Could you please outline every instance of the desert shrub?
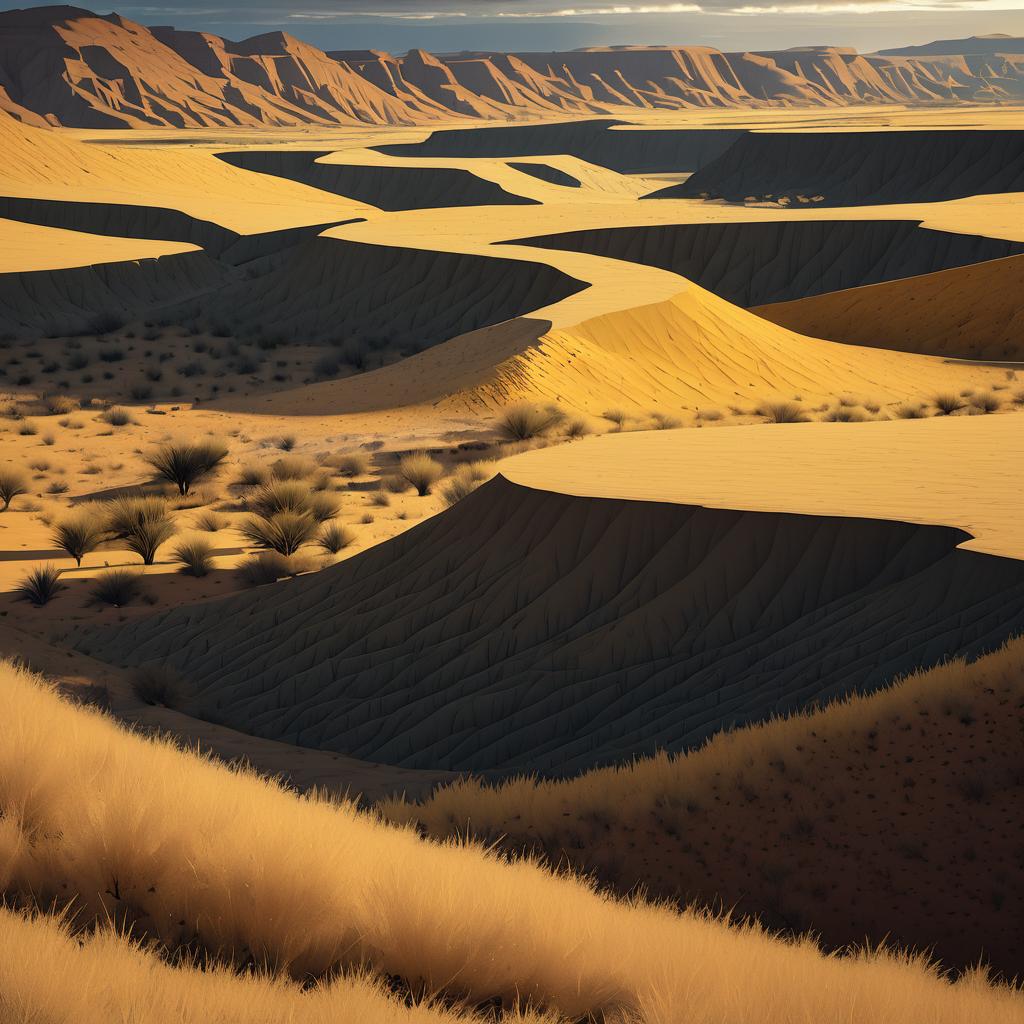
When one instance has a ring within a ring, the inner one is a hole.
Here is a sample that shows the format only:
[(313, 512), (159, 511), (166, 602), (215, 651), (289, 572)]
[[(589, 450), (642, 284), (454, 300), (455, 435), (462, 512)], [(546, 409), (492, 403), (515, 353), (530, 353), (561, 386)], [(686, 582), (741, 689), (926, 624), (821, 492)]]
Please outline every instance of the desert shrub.
[(275, 461), (271, 468), (271, 474), (276, 480), (285, 481), (303, 480), (309, 477), (316, 471), (316, 467), (311, 460), (296, 455), (286, 455)]
[(42, 402), (49, 415), (66, 415), (76, 411), (79, 407), (76, 401), (67, 396), (59, 395), (49, 395), (43, 397)]
[(408, 481), (401, 475), (393, 474), (384, 478), (382, 485), (387, 492), (394, 494), (402, 494), (408, 489), (409, 485)]
[(251, 516), (240, 525), (239, 530), (248, 542), (254, 546), (273, 550), (283, 555), (292, 555), (303, 545), (311, 541), (315, 537), (318, 527), (317, 521), (308, 512), (282, 511), (267, 517), (257, 515)]
[(22, 436), (33, 436), (38, 433), (38, 429), (34, 423), (30, 420), (23, 420), (19, 426), (18, 430), (18, 434)]
[(180, 541), (172, 550), (173, 560), (182, 564), (181, 572), (196, 577), (205, 577), (213, 568), (213, 545), (207, 538), (195, 536)]
[(98, 576), (91, 591), (93, 602), (123, 608), (142, 593), (142, 573), (126, 569), (111, 569)]
[(527, 404), (521, 404), (506, 410), (499, 419), (497, 426), (498, 433), (506, 440), (511, 441), (529, 440), (547, 433), (564, 419), (564, 415), (558, 409), (546, 409)]
[(399, 464), (399, 475), (418, 491), (419, 496), (430, 495), (432, 486), (443, 475), (443, 466), (423, 452), (404, 457)]
[(54, 435), (47, 433), (41, 437), (42, 443), (47, 446), (53, 446), (55, 443)]
[(297, 481), (274, 481), (261, 487), (249, 501), (249, 508), (259, 516), (266, 519), (283, 512), (309, 515), (315, 522), (323, 522), (337, 516), (338, 504), (326, 494), (315, 493), (304, 483)]
[(371, 497), (371, 502), (374, 506), (383, 507), (389, 506), (391, 501), (389, 494), (382, 486), (375, 491)]
[(115, 406), (106, 410), (100, 414), (99, 419), (112, 426), (119, 427), (125, 426), (133, 422), (132, 418), (128, 411), (121, 407)]
[(933, 403), (939, 415), (950, 415), (964, 408), (964, 402), (957, 396), (951, 393), (945, 393), (934, 396)]
[(35, 606), (40, 607), (48, 603), (65, 587), (60, 579), (61, 571), (49, 563), (33, 570), (15, 585), (14, 592), (19, 599), (26, 600)]
[(258, 486), (266, 483), (269, 475), (267, 471), (263, 466), (253, 464), (240, 467), (237, 483), (243, 486)]
[(281, 451), (289, 452), (293, 450), (296, 445), (297, 441), (294, 435), (284, 435), (277, 440), (276, 445)]
[(105, 527), (112, 538), (125, 541), (129, 549), (138, 554), (146, 565), (153, 564), (158, 548), (174, 534), (175, 528), (170, 516), (167, 502), (161, 498), (153, 497), (121, 496), (106, 503), (104, 507)]
[[(698, 410), (696, 414), (696, 419), (707, 422), (714, 422), (719, 421), (723, 418), (723, 414), (718, 409), (707, 409), (703, 410)], [(659, 425), (659, 429), (667, 429), (664, 425)], [(663, 424), (667, 418), (662, 417)]]
[(210, 473), (227, 457), (228, 449), (221, 441), (206, 440), (192, 443), (175, 442), (165, 443), (143, 455), (143, 459), (154, 469), (158, 476), (177, 486), (181, 496), (187, 495), (193, 483)]
[(149, 664), (138, 667), (131, 678), (131, 688), (135, 696), (145, 704), (170, 708), (176, 708), (182, 703), (184, 687), (180, 678), (172, 669), (160, 664)]
[(602, 417), (612, 423), (618, 430), (622, 430), (626, 422), (627, 417), (624, 411), (617, 409), (611, 409), (602, 413)]
[(273, 550), (264, 550), (245, 559), (238, 565), (238, 571), (243, 582), (251, 586), (259, 586), (269, 584), (287, 576), (294, 576), (316, 567), (302, 555), (284, 556)]
[(1001, 406), (1001, 400), (996, 395), (989, 393), (975, 394), (970, 399), (970, 405), (973, 409), (986, 414), (990, 414), (996, 412)]
[(29, 468), (40, 473), (44, 473), (50, 469), (50, 464), (48, 460), (44, 459), (35, 459), (29, 463)]
[(336, 467), (341, 475), (345, 477), (355, 477), (364, 475), (368, 472), (369, 464), (368, 460), (364, 455), (357, 453), (351, 453), (339, 457), (336, 462)]
[(927, 412), (921, 405), (903, 404), (896, 409), (895, 414), (898, 419), (921, 419), (927, 417)]
[(211, 533), (219, 531), (227, 527), (228, 521), (226, 517), (212, 510), (207, 510), (198, 514), (193, 521), (195, 527), (200, 530)]
[(340, 524), (332, 523), (324, 527), (316, 539), (316, 544), (330, 554), (336, 554), (354, 542), (356, 536), (350, 529)]
[(93, 513), (81, 512), (58, 523), (52, 534), (53, 543), (75, 560), (77, 565), (81, 566), (83, 557), (97, 548), (104, 538), (103, 524)]
[(824, 418), (826, 422), (864, 422), (867, 418), (864, 414), (855, 408), (841, 406), (827, 414)]
[(574, 439), (580, 438), (586, 435), (590, 432), (589, 428), (584, 420), (578, 418), (568, 421), (565, 427), (565, 435), (567, 438)]
[(472, 471), (467, 467), (460, 467), (449, 479), (441, 490), (441, 495), (448, 507), (453, 506), (479, 487), (481, 481), (475, 478)]
[(1024, 405), (1024, 390), (1019, 390), (1014, 393), (1012, 400), (1014, 404), (1019, 405)]
[(66, 417), (58, 421), (60, 426), (70, 430), (77, 430), (82, 429), (85, 425), (83, 421), (72, 417)]
[(768, 402), (758, 407), (757, 415), (764, 417), (771, 423), (798, 423), (807, 422), (807, 417), (798, 404), (791, 402)]
[(0, 501), (4, 502), (0, 512), (7, 511), (12, 501), (17, 497), (28, 493), (28, 481), (24, 474), (17, 470), (3, 467), (0, 471)]
[(53, 480), (47, 487), (47, 493), (53, 495), (65, 494), (69, 489), (69, 486), (67, 482), (63, 480)]

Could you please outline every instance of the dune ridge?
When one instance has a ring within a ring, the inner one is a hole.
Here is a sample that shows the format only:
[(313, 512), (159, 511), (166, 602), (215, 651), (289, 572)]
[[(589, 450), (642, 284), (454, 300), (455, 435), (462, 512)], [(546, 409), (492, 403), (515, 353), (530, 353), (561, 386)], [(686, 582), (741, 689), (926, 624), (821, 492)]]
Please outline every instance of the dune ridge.
[(719, 730), (857, 690), (877, 688), (899, 674), (955, 654), (987, 650), (1024, 624), (1016, 605), (1024, 591), (1024, 567), (1019, 562), (955, 550), (967, 536), (955, 530), (871, 521), (718, 511), (675, 505), (568, 497), (518, 486), (497, 478), (448, 511), (378, 548), (269, 594), (239, 595), (215, 605), (185, 608), (115, 627), (86, 630), (76, 642), (84, 652), (121, 664), (170, 663), (196, 688), (190, 703), (197, 714), (258, 735), (407, 767), (458, 770), (540, 770), (564, 773), (665, 748), (685, 750)]

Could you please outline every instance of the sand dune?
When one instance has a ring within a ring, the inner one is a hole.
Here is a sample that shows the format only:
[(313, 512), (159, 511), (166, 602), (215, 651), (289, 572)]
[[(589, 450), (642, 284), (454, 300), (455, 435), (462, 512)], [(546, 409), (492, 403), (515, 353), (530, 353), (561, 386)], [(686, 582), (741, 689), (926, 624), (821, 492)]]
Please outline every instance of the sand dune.
[(274, 595), (247, 595), (84, 634), (77, 643), (89, 653), (123, 664), (171, 663), (195, 685), (194, 710), (256, 735), (409, 767), (568, 772), (661, 749), (684, 750), (725, 727), (800, 708), (808, 702), (883, 685), (895, 675), (958, 653), (984, 651), (1021, 628), (1024, 564), (955, 550), (968, 536), (953, 529), (861, 520), (727, 512), (640, 502), (567, 498), (497, 480), (404, 536), (313, 577), (285, 585)]
[(1024, 257), (1016, 256), (883, 284), (848, 289), (825, 295), (756, 307), (754, 313), (797, 332), (843, 342), (968, 359), (1024, 361), (1024, 314), (1017, 299), (1024, 291)]
[[(918, 222), (891, 220), (795, 220), (766, 222), (683, 224), (651, 227), (598, 229), (524, 239), (522, 244), (580, 251), (670, 270), (741, 306), (753, 306), (922, 274), (1024, 252), (1024, 243), (923, 229)], [(798, 333), (829, 337), (808, 329)]]
[(823, 205), (838, 206), (942, 201), (980, 194), (1024, 191), (1024, 131), (955, 131), (925, 130), (902, 132), (747, 133), (724, 153), (692, 175), (685, 183), (662, 190), (650, 198), (723, 197), (736, 203), (749, 198), (798, 202), (801, 196)]
[(947, 969), (964, 970), (982, 961), (1009, 977), (1020, 976), (1021, 955), (1016, 926), (1024, 910), (1024, 893), (1016, 882), (1017, 808), (1024, 796), (1019, 750), (1019, 704), (1024, 695), (1024, 642), (1015, 639), (1007, 648), (973, 663), (953, 662), (914, 676), (890, 689), (799, 716), (716, 737), (708, 746), (679, 758), (660, 756), (558, 782), (511, 781), (493, 789), (468, 780), (440, 790), (421, 805), (390, 804), (387, 812), (398, 821), (417, 821), (436, 838), (471, 834), (506, 851), (531, 851), (590, 874), (619, 892), (647, 891), (650, 895), (699, 905), (724, 906), (785, 931), (813, 928), (827, 946), (838, 949), (867, 940), (931, 950)]

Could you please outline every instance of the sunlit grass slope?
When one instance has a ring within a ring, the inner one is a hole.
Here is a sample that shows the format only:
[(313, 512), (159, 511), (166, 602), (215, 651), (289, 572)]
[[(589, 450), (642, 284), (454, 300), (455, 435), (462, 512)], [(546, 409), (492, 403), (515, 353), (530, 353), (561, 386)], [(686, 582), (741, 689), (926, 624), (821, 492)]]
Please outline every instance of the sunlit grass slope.
[[(78, 926), (107, 917), (143, 937), (246, 965), (256, 963), (300, 979), (360, 963), (418, 990), (477, 1001), (501, 999), (506, 1007), (519, 998), (569, 1017), (608, 1011), (608, 1018), (661, 1022), (770, 1024), (786, 1021), (1001, 1023), (1021, 1020), (1024, 999), (973, 974), (952, 985), (920, 963), (882, 954), (841, 959), (823, 956), (810, 941), (786, 944), (752, 928), (731, 928), (702, 916), (603, 897), (573, 878), (556, 877), (530, 862), (506, 862), (476, 846), (434, 843), (360, 813), (354, 807), (293, 795), (273, 783), (205, 761), (164, 741), (129, 734), (99, 713), (64, 702), (31, 674), (4, 663), (0, 676), (7, 703), (0, 742), (0, 864), (8, 896), (75, 903)], [(208, 983), (183, 972), (180, 986)], [(7, 1002), (33, 998), (15, 987)], [(5, 918), (2, 931), (22, 926)]]

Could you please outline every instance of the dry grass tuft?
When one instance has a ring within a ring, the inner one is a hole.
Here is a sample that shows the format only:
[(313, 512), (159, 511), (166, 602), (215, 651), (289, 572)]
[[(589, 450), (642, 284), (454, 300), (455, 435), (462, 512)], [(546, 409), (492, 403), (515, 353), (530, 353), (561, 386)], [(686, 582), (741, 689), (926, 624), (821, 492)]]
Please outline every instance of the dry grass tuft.
[(75, 560), (80, 568), (84, 556), (94, 550), (103, 542), (105, 535), (102, 523), (95, 514), (88, 511), (82, 511), (61, 521), (54, 529), (52, 539), (57, 546)]
[(205, 577), (214, 569), (213, 551), (213, 544), (209, 539), (199, 536), (194, 536), (179, 541), (172, 551), (174, 561), (182, 563), (181, 573), (197, 577)]
[(316, 539), (316, 544), (330, 554), (336, 554), (353, 543), (356, 538), (354, 532), (341, 524), (331, 523), (324, 527)]
[(294, 555), (301, 546), (313, 540), (317, 532), (318, 522), (308, 512), (280, 511), (266, 517), (259, 515), (249, 516), (238, 528), (243, 537), (253, 546), (272, 550), (284, 556)]
[(113, 539), (123, 540), (129, 549), (139, 555), (147, 566), (153, 563), (159, 547), (173, 536), (175, 529), (166, 500), (160, 497), (123, 495), (113, 499), (104, 505), (104, 527)]
[(419, 496), (426, 496), (430, 494), (433, 486), (442, 475), (444, 471), (442, 465), (424, 453), (418, 453), (404, 457), (399, 464), (399, 475), (410, 485), (415, 488)]
[(125, 606), (141, 594), (143, 583), (142, 572), (126, 569), (111, 569), (97, 577), (92, 589), (92, 597), (95, 602), (120, 608)]
[(1002, 403), (999, 397), (990, 393), (984, 393), (971, 396), (969, 403), (972, 409), (985, 414), (990, 414), (998, 411), (1001, 407)]
[(950, 393), (944, 393), (935, 396), (932, 403), (940, 415), (951, 415), (963, 409), (965, 404), (957, 395)]
[(771, 423), (799, 423), (808, 422), (808, 418), (799, 404), (791, 402), (767, 402), (758, 407), (756, 414), (765, 418)]
[(114, 427), (122, 427), (133, 423), (134, 421), (128, 411), (122, 407), (114, 406), (101, 413), (98, 418), (102, 421)]
[(49, 563), (33, 570), (15, 585), (14, 592), (17, 597), (39, 607), (47, 605), (65, 586), (60, 579), (61, 571)]
[(496, 428), (499, 434), (504, 440), (513, 442), (533, 439), (547, 433), (564, 420), (564, 414), (556, 408), (545, 409), (532, 404), (520, 404), (506, 410), (499, 419)]

